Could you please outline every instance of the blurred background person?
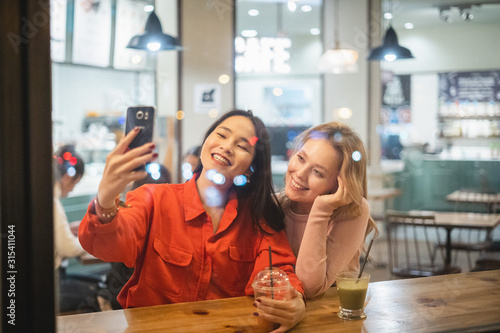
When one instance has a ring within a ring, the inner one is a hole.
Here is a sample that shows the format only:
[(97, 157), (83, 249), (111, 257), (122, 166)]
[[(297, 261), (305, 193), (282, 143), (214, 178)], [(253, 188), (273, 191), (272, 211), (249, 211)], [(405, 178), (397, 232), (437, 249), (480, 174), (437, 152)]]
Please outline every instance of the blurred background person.
[(192, 176), (194, 171), (200, 162), (201, 148), (201, 146), (194, 146), (188, 150), (184, 156), (182, 166), (182, 174), (184, 179), (187, 180), (191, 179)]
[(69, 145), (65, 145), (58, 150), (54, 155), (54, 208), (54, 257), (56, 276), (59, 275), (59, 294), (56, 300), (58, 300), (59, 312), (86, 312), (99, 311), (99, 307), (97, 303), (96, 295), (101, 279), (99, 276), (79, 274), (66, 274), (67, 261), (66, 258), (80, 256), (87, 253), (81, 246), (76, 235), (76, 231), (80, 220), (69, 224), (65, 211), (61, 202), (61, 198), (67, 197), (81, 179), (85, 170), (84, 162), (80, 155), (76, 153), (73, 146)]

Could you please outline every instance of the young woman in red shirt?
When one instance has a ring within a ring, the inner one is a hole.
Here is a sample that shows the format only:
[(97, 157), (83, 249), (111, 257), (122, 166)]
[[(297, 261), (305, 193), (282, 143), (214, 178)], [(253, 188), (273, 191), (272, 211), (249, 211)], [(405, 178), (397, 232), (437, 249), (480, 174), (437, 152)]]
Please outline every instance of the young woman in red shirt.
[(269, 246), (271, 246), (273, 265), (287, 272), (290, 281), (295, 290), (290, 300), (282, 301), (263, 298), (257, 300), (255, 315), (282, 325), (273, 332), (285, 332), (297, 324), (304, 316), (303, 286), (294, 273), (295, 259), (284, 232), (283, 213), (274, 196), (271, 174), (269, 137), (264, 124), (249, 111), (234, 110), (225, 114), (209, 128), (204, 138), (201, 151), (201, 163), (190, 180), (183, 184), (148, 184), (128, 193), (124, 207), (118, 207), (116, 199), (128, 183), (144, 177), (146, 171), (133, 171), (138, 167), (156, 158), (155, 145), (150, 143), (129, 151), (128, 146), (139, 131), (133, 131), (123, 138), (108, 156), (97, 196), (91, 203), (79, 229), (79, 237), (83, 248), (93, 255), (106, 261), (119, 261), (136, 270), (117, 297), (124, 308), (250, 295), (254, 294), (251, 285), (256, 274), (269, 265)]

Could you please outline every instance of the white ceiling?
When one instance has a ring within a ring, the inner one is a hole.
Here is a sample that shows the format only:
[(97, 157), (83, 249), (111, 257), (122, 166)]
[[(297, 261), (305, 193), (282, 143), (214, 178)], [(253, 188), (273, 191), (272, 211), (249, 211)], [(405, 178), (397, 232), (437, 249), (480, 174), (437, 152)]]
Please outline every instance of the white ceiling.
[[(392, 22), (395, 28), (401, 28), (406, 22), (410, 22), (414, 24), (415, 28), (436, 26), (437, 27), (447, 24), (455, 25), (458, 24), (479, 24), (500, 23), (500, 1), (496, 0), (407, 0), (389, 1), (385, 0), (383, 4), (383, 10), (390, 10), (392, 2), (394, 18)], [(465, 21), (460, 17), (460, 7), (467, 8), (471, 8), (471, 12), (474, 16), (473, 21)], [(451, 8), (445, 11), (451, 18), (453, 22), (447, 23), (440, 19), (440, 7)]]
[[(394, 17), (392, 23), (395, 29), (401, 29), (407, 21), (413, 23), (415, 29), (422, 27), (439, 27), (444, 25), (500, 23), (500, 0), (394, 0), (383, 0), (382, 9), (394, 12)], [(297, 10), (293, 13), (288, 10), (286, 0), (237, 0), (237, 27), (238, 33), (245, 29), (256, 29), (259, 36), (275, 36), (279, 28), (280, 14), (281, 16), (281, 28), (288, 35), (308, 35), (311, 28), (321, 28), (321, 0), (297, 0)], [(464, 21), (460, 16), (459, 6), (469, 7), (473, 4), (471, 11), (475, 19), (471, 21)], [(446, 23), (439, 18), (440, 7), (452, 7), (447, 13), (452, 19), (452, 23)], [(307, 3), (313, 9), (309, 12), (302, 12), (299, 7)], [(253, 17), (248, 15), (249, 9), (259, 9), (260, 15)], [(345, 7), (348, 0), (342, 0)]]

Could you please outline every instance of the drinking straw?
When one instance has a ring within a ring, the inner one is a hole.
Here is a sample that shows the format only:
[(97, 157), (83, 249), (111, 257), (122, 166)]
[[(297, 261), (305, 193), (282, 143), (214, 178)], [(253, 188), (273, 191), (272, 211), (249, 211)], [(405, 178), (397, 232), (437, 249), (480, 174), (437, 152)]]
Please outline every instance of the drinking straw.
[(368, 259), (369, 253), (371, 249), (375, 236), (371, 238), (371, 240), (368, 247), (364, 260), (359, 273), (358, 278), (358, 279), (361, 278), (362, 273), (364, 269), (366, 263)]
[(269, 246), (269, 259), (270, 275), (271, 293), (271, 298), (274, 299), (273, 282), (272, 265), (272, 253), (271, 246)]

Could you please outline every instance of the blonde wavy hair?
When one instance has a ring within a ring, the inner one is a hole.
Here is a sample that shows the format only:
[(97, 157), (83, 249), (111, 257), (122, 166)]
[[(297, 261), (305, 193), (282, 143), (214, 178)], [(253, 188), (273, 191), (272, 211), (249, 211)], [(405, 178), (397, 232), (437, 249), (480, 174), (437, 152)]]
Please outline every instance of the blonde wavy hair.
[[(351, 203), (336, 209), (332, 215), (332, 218), (347, 216), (358, 216), (362, 214), (362, 198), (367, 198), (367, 177), (366, 173), (367, 165), (367, 156), (362, 142), (359, 136), (348, 125), (338, 122), (329, 122), (311, 128), (303, 132), (294, 139), (291, 157), (295, 155), (308, 140), (313, 139), (326, 139), (338, 153), (341, 158), (340, 176), (343, 180), (349, 194), (352, 199)], [(374, 231), (374, 237), (378, 236), (378, 228), (370, 215), (365, 235), (365, 239), (370, 232)], [(279, 201), (284, 208), (290, 206), (290, 200), (286, 195), (284, 189), (279, 193)], [(352, 156), (356, 152), (360, 153)]]

